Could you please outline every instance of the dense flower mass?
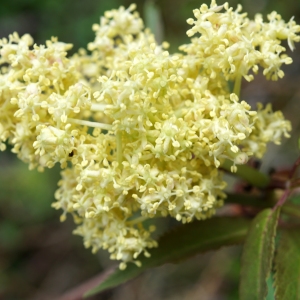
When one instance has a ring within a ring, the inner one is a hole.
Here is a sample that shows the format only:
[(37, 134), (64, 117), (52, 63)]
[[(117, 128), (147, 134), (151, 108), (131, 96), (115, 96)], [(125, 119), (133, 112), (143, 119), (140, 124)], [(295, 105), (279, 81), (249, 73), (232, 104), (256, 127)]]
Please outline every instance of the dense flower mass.
[[(213, 215), (226, 196), (223, 191), (226, 185), (219, 168), (226, 159), (232, 161), (232, 172), (236, 171), (239, 164), (245, 164), (251, 156), (262, 158), (268, 142), (279, 144), (282, 136), (288, 137), (291, 129), (290, 122), (285, 120), (281, 112), (273, 112), (270, 105), (252, 110), (246, 102), (239, 99), (239, 87), (242, 77), (250, 81), (261, 67), (266, 78), (276, 80), (284, 75), (281, 65), (291, 63), (291, 58), (286, 55), (281, 41), (286, 40), (293, 51), (294, 42), (299, 42), (300, 27), (292, 19), (286, 24), (275, 11), (269, 15), (266, 23), (260, 14), (250, 21), (239, 7), (235, 11), (226, 4), (219, 6), (213, 0), (210, 7), (204, 4), (194, 12), (195, 18), (187, 21), (192, 27), (187, 33), (192, 38), (191, 43), (180, 47), (181, 53), (171, 54), (167, 51), (168, 43), (158, 45), (152, 33), (144, 26), (133, 4), (127, 9), (122, 7), (105, 13), (98, 24), (93, 26), (96, 36), (94, 41), (87, 46), (89, 51), (81, 50), (71, 58), (66, 55), (71, 46), (53, 39), (38, 47), (29, 35), (19, 37), (16, 33), (0, 42), (0, 62), (1, 66), (0, 85), (0, 147), (3, 151), (7, 142), (13, 146), (12, 150), (19, 158), (40, 171), (60, 163), (62, 171), (54, 207), (63, 211), (61, 220), (65, 219), (67, 213), (71, 213), (79, 227), (74, 232), (83, 236), (85, 245), (95, 252), (100, 248), (108, 249), (112, 258), (122, 261), (120, 268), (126, 268), (126, 262), (133, 261), (139, 265), (137, 258), (140, 254), (149, 255), (147, 249), (158, 245), (150, 236), (155, 226), (145, 227), (142, 222), (155, 217), (170, 216), (184, 223), (197, 219), (204, 219)], [(228, 88), (228, 80), (235, 81), (234, 91), (230, 92)]]

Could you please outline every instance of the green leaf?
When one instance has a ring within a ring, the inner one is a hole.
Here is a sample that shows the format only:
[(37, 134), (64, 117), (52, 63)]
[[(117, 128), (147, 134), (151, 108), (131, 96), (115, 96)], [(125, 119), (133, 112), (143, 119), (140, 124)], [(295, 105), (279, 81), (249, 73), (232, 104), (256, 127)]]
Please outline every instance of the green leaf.
[(225, 199), (225, 203), (231, 203), (243, 205), (248, 206), (252, 206), (261, 208), (265, 208), (274, 206), (274, 201), (271, 200), (265, 197), (253, 195), (243, 194), (229, 194), (231, 193), (227, 194), (227, 198)]
[(218, 249), (223, 246), (238, 244), (243, 242), (247, 233), (250, 221), (244, 218), (222, 217), (217, 217), (203, 221), (197, 221), (187, 224), (179, 226), (163, 235), (158, 241), (158, 248), (152, 249), (150, 258), (141, 257), (142, 266), (138, 267), (133, 264), (128, 265), (124, 271), (118, 270), (96, 287), (86, 293), (85, 296), (90, 296), (123, 283), (137, 276), (145, 270), (149, 268), (172, 262), (176, 262), (187, 258), (195, 254)]
[(279, 208), (274, 211), (271, 209), (265, 209), (258, 214), (252, 222), (245, 242), (242, 256), (240, 288), (240, 300), (260, 300), (265, 299), (267, 292), (267, 283), (266, 281), (270, 274), (274, 252), (274, 247), (276, 230), (280, 208)]
[(277, 254), (275, 258), (275, 267), (276, 271), (275, 276), (275, 298), (279, 300), (295, 300), (300, 299), (300, 240), (299, 227), (283, 231), (280, 238), (279, 243)]
[[(264, 188), (268, 186), (270, 182), (270, 178), (266, 175), (255, 169), (247, 165), (238, 165), (237, 168), (237, 172), (232, 174), (243, 179), (252, 185), (259, 188)], [(232, 162), (228, 160), (225, 160), (221, 167), (226, 170), (230, 172), (231, 166), (232, 166)]]

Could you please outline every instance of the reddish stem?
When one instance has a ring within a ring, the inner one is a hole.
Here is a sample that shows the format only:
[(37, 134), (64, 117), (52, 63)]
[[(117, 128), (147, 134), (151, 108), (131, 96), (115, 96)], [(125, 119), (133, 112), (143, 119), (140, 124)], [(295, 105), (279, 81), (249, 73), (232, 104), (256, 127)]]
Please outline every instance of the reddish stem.
[(287, 182), (286, 181), (286, 186), (285, 190), (283, 194), (280, 198), (276, 204), (273, 209), (274, 210), (280, 206), (281, 206), (285, 203), (289, 196), (291, 192), (292, 182), (293, 178), (295, 175), (296, 171), (300, 164), (300, 157), (299, 157), (294, 164), (290, 172), (289, 171), (289, 176)]

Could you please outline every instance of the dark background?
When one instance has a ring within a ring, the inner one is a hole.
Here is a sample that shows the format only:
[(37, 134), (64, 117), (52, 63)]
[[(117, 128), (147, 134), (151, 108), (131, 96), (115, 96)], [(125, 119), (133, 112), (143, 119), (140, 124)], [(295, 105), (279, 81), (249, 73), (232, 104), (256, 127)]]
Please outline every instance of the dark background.
[[(92, 256), (90, 250), (84, 249), (81, 238), (71, 234), (74, 226), (70, 216), (64, 224), (59, 222), (60, 213), (51, 208), (59, 176), (59, 168), (48, 170), (41, 174), (35, 171), (29, 171), (26, 165), (16, 159), (10, 152), (0, 153), (0, 298), (10, 300), (29, 299), (36, 300), (59, 299), (59, 296), (113, 265), (104, 251)], [(238, 299), (238, 286), (240, 247), (232, 247), (216, 252), (198, 256), (179, 265), (168, 265), (146, 272), (138, 278), (113, 290), (92, 299), (127, 300), (151, 299), (178, 300), (187, 299), (191, 300)], [(121, 5), (128, 7), (132, 1), (112, 0), (108, 1), (98, 0), (42, 0), (1, 0), (0, 5), (0, 39), (17, 30), (18, 34), (30, 33), (38, 44), (42, 44), (52, 36), (57, 36), (62, 41), (74, 44), (73, 52), (84, 46), (95, 37), (91, 29), (92, 23), (99, 23), (99, 18), (105, 10), (117, 8)], [(260, 75), (251, 83), (243, 83), (242, 98), (254, 106), (256, 102), (272, 102), (275, 110), (281, 109), (286, 117), (292, 121), (293, 126), (292, 139), (284, 140), (281, 147), (271, 146), (263, 161), (262, 169), (266, 171), (272, 166), (278, 169), (289, 167), (298, 155), (300, 96), (300, 44), (292, 54), (294, 64), (283, 68), (287, 76), (277, 82), (268, 82)], [(155, 2), (160, 14), (161, 37), (172, 44), (170, 52), (175, 51), (180, 44), (188, 42), (185, 32), (189, 28), (185, 20), (192, 16), (192, 10), (200, 7), (202, 2), (193, 0), (164, 0)], [(244, 0), (240, 2), (251, 18), (258, 12), (265, 15), (275, 9), (286, 21), (293, 16), (300, 24), (300, 0)], [(147, 19), (149, 25), (149, 2), (136, 1), (140, 14)], [(270, 278), (268, 300), (273, 299), (272, 281)], [(238, 1), (228, 1), (231, 6), (236, 7)], [(167, 218), (162, 227), (169, 226)]]

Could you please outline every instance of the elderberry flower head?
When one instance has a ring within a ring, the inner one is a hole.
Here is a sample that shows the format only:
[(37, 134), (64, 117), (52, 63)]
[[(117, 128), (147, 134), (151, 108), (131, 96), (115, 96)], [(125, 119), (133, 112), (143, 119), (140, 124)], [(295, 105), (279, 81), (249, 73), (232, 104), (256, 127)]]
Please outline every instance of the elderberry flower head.
[(38, 47), (29, 35), (19, 36), (14, 34), (0, 42), (1, 67), (0, 84), (0, 149), (4, 150), (6, 141), (13, 145), (13, 151), (32, 168), (38, 167), (39, 172), (60, 162), (62, 172), (53, 207), (63, 210), (62, 222), (68, 213), (72, 214), (78, 226), (74, 233), (83, 236), (85, 247), (92, 247), (93, 253), (102, 248), (111, 252), (111, 258), (122, 261), (120, 267), (125, 268), (127, 262), (132, 261), (139, 265), (137, 258), (142, 253), (149, 257), (148, 249), (158, 244), (150, 237), (155, 226), (145, 227), (143, 221), (156, 217), (170, 216), (184, 223), (197, 219), (205, 219), (215, 214), (217, 208), (221, 206), (226, 195), (223, 191), (226, 185), (219, 168), (226, 159), (231, 161), (233, 173), (252, 156), (263, 157), (268, 142), (280, 143), (282, 135), (288, 137), (291, 127), (280, 112), (272, 112), (270, 104), (264, 109), (260, 104), (257, 111), (239, 99), (237, 88), (233, 94), (227, 88), (227, 80), (235, 80), (238, 87), (241, 77), (251, 80), (253, 76), (249, 71), (257, 72), (259, 66), (263, 67), (265, 76), (275, 79), (284, 75), (280, 68), (283, 63), (290, 63), (292, 59), (280, 53), (286, 51), (279, 43), (286, 38), (292, 49), (299, 38), (300, 27), (292, 20), (285, 24), (278, 14), (272, 13), (265, 24), (260, 16), (256, 16), (254, 21), (247, 19), (240, 7), (235, 11), (226, 4), (218, 7), (213, 0), (209, 9), (205, 4), (193, 12), (197, 20), (189, 19), (188, 23), (194, 26), (188, 31), (188, 37), (200, 33), (200, 37), (194, 37), (189, 45), (180, 46), (181, 53), (171, 54), (167, 51), (168, 43), (158, 45), (150, 31), (144, 28), (143, 23), (133, 5), (106, 12), (98, 24), (93, 26), (96, 36), (94, 41), (88, 45), (89, 52), (83, 50), (69, 58), (66, 52), (71, 46), (53, 39)]

